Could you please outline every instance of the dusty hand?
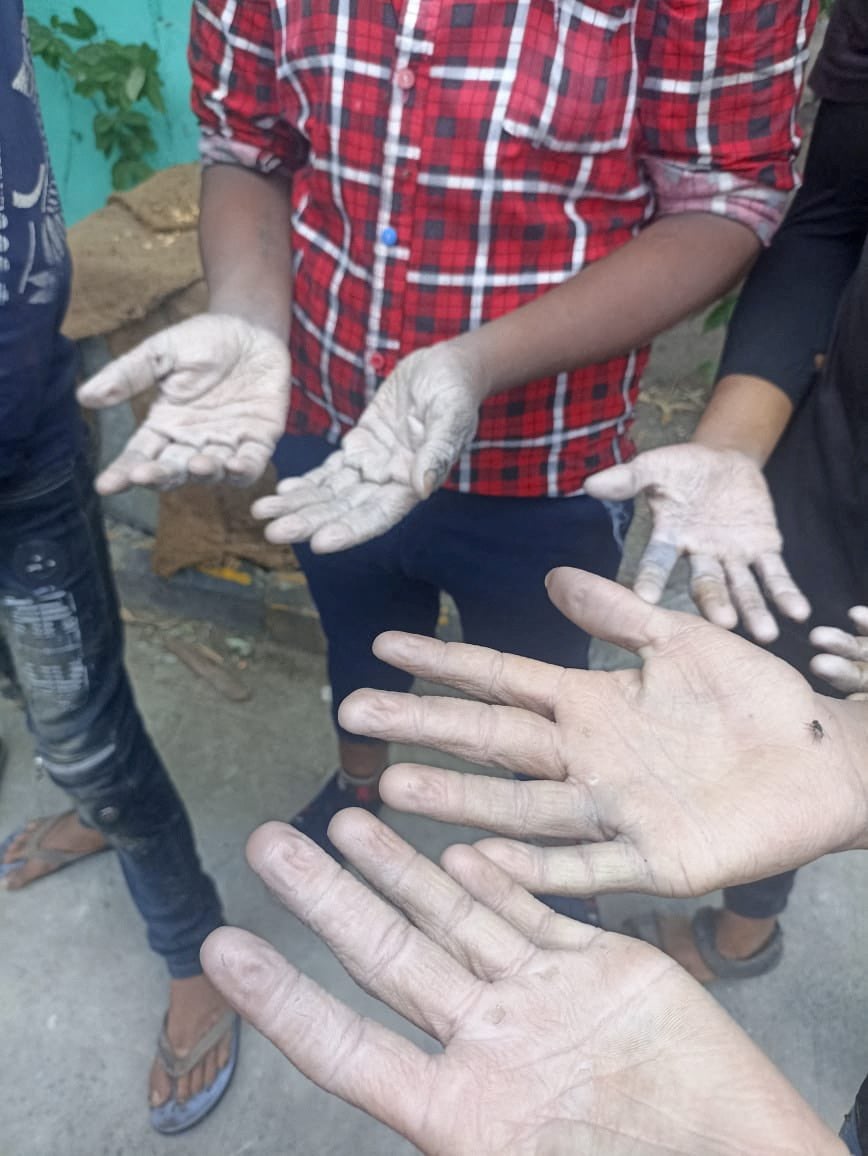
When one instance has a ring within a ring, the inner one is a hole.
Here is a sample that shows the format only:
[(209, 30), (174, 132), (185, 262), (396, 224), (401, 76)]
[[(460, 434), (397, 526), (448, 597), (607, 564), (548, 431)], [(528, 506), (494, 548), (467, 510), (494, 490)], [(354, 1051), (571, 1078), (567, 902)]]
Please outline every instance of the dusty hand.
[(272, 947), (246, 932), (221, 928), (202, 947), (204, 969), (223, 995), (313, 1081), (392, 1127), (426, 1153), (529, 1156), (595, 1152), (601, 1156), (778, 1154), (844, 1152), (837, 1142), (723, 1010), (676, 965), (647, 945), (554, 916), (470, 847), (453, 847), (444, 855), (445, 874), (364, 811), (344, 811), (331, 823), (330, 835), (349, 860), (390, 902), (385, 902), (299, 833), (271, 823), (251, 836), (247, 857), (272, 891), (325, 941), (357, 983), (444, 1045), (434, 1056), (370, 1019), (360, 1016), (295, 969)]
[(97, 479), (97, 489), (104, 494), (117, 493), (135, 485), (167, 489), (184, 484), (190, 478), (202, 481), (228, 480), (239, 485), (250, 485), (263, 474), (284, 427), (288, 403), (290, 366), (287, 348), (277, 336), (229, 315), (199, 315), (153, 336), (103, 369), (79, 390), (79, 399), (86, 408), (108, 408), (157, 386), (159, 393), (142, 425), (130, 439), (122, 453)]
[(734, 628), (740, 615), (748, 631), (761, 642), (771, 642), (779, 632), (751, 568), (757, 571), (770, 601), (785, 615), (800, 621), (808, 617), (811, 607), (796, 586), (781, 556), (781, 539), (770, 494), (760, 468), (747, 456), (732, 450), (718, 450), (695, 444), (684, 444), (652, 450), (638, 455), (632, 462), (603, 471), (586, 481), (587, 493), (600, 499), (623, 500), (645, 491), (653, 518), (651, 537), (641, 559), (634, 589), (646, 602), (658, 603), (678, 556), (688, 554), (691, 568), (691, 594), (704, 616), (719, 626)]
[(397, 524), (412, 508), (441, 485), (475, 433), (481, 397), (477, 366), (472, 358), (453, 343), (449, 342), (414, 352), (402, 360), (380, 388), (355, 427), (322, 466), (302, 476), (281, 481), (277, 496), (262, 499), (253, 505), (254, 516), (270, 521), (265, 537), (276, 543), (309, 541), (318, 554), (339, 551), (378, 536)]
[[(619, 585), (580, 571), (561, 569), (549, 577), (550, 596), (563, 613), (588, 632), (642, 655), (643, 668), (610, 673), (565, 669), (480, 648), (393, 633), (380, 636), (373, 647), (378, 657), (419, 677), (459, 689), (493, 704), (370, 691), (358, 691), (341, 704), (341, 725), (353, 733), (435, 747), (477, 763), (499, 766), (544, 781), (520, 782), (423, 767), (392, 767), (381, 782), (381, 795), (392, 807), (511, 836), (511, 840), (486, 840), (478, 846), (521, 883), (537, 893), (587, 894), (623, 890), (683, 896), (704, 894), (720, 886), (759, 879), (808, 862), (829, 851), (852, 846), (868, 834), (868, 799), (859, 775), (861, 728), (861, 708), (817, 695), (794, 669), (752, 644), (697, 617), (651, 607)], [(547, 838), (571, 843), (566, 847), (536, 847), (512, 840)]]
[(813, 645), (824, 652), (811, 660), (812, 671), (850, 698), (863, 700), (868, 698), (868, 606), (855, 606), (850, 609), (849, 615), (854, 624), (856, 633), (852, 634), (832, 627), (817, 627), (811, 633), (810, 638)]

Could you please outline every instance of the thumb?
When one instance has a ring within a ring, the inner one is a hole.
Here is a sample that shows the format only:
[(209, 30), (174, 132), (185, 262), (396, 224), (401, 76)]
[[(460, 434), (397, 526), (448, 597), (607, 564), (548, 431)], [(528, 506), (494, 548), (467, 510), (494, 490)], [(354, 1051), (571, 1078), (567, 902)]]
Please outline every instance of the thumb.
[(617, 465), (593, 475), (585, 480), (585, 489), (588, 495), (596, 499), (616, 501), (633, 498), (648, 484), (642, 475), (643, 471), (635, 465), (641, 461), (641, 456), (632, 463)]
[(164, 333), (158, 333), (119, 358), (110, 363), (79, 388), (77, 395), (79, 402), (87, 408), (97, 409), (113, 406), (140, 394), (157, 384), (166, 373), (169, 359), (169, 349)]
[(619, 646), (635, 654), (643, 654), (646, 650), (662, 651), (676, 632), (686, 625), (696, 626), (698, 621), (695, 617), (649, 605), (630, 590), (614, 582), (580, 570), (562, 567), (551, 571), (546, 580), (546, 585), (551, 601), (565, 616), (592, 636)]
[(432, 418), (425, 440), (416, 452), (411, 471), (411, 484), (414, 491), (423, 501), (443, 484), (461, 454), (471, 440), (476, 428), (476, 410), (457, 419), (455, 413)]

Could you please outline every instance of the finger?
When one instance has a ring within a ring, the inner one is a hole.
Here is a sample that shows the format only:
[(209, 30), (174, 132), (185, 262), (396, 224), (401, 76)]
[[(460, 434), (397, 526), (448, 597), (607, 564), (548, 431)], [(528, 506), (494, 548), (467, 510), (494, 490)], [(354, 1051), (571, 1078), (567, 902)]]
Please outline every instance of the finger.
[(441, 859), (444, 870), (476, 899), (512, 925), (529, 941), (542, 950), (581, 950), (600, 934), (600, 930), (558, 914), (535, 898), (475, 847), (458, 843), (446, 849)]
[(707, 620), (722, 628), (732, 629), (738, 624), (738, 614), (731, 600), (723, 568), (719, 560), (710, 555), (696, 554), (690, 556), (691, 577), (690, 594), (699, 609)]
[(634, 593), (646, 602), (653, 604), (658, 603), (667, 584), (672, 571), (680, 555), (679, 549), (672, 543), (652, 537), (640, 559), (637, 575), (633, 585)]
[(592, 497), (599, 500), (620, 501), (635, 497), (650, 482), (645, 477), (642, 467), (643, 455), (639, 455), (632, 463), (617, 465), (593, 475), (585, 480), (584, 487), (587, 493)]
[(418, 504), (417, 496), (403, 483), (392, 483), (365, 490), (372, 496), (357, 506), (356, 501), (363, 496), (360, 492), (353, 495), (351, 516), (335, 518), (311, 536), (311, 548), (314, 553), (327, 554), (358, 545), (384, 534), (400, 522), (406, 514)]
[(211, 934), (201, 948), (201, 961), (208, 978), (235, 1009), (277, 1047), (299, 1071), (323, 1089), (362, 1109), (412, 1140), (417, 1133), (429, 1099), (437, 1058), (427, 1056), (409, 1041), (373, 1021), (356, 1013), (286, 961), (273, 947), (248, 932), (224, 926)]
[(290, 479), (297, 484), (288, 488), (282, 482), (278, 486), (278, 498), (263, 499), (263, 503), (270, 501), (274, 503), (275, 511), (281, 514), (289, 514), (311, 505), (318, 504), (345, 495), (364, 484), (357, 470), (349, 467), (344, 467), (326, 474), (316, 471), (297, 479)]
[(185, 484), (189, 477), (189, 463), (199, 451), (193, 447), (169, 442), (160, 454), (156, 461), (144, 461), (133, 465), (130, 471), (131, 481), (137, 485), (165, 490), (178, 487)]
[(533, 947), (515, 928), (475, 901), (448, 875), (402, 840), (384, 824), (365, 811), (348, 809), (339, 812), (329, 827), (329, 837), (361, 873), (391, 902), (406, 913), (408, 917), (431, 941), (440, 945), (456, 960), (480, 978), (491, 981), (515, 974), (534, 954)]
[(770, 643), (778, 637), (778, 627), (768, 610), (760, 588), (748, 567), (740, 563), (725, 561), (724, 566), (732, 599), (738, 611), (746, 630), (760, 643)]
[(228, 480), (234, 485), (243, 486), (251, 485), (263, 475), (269, 464), (273, 451), (273, 446), (254, 441), (243, 441), (237, 449), (225, 463)]
[(475, 418), (469, 422), (465, 414), (458, 414), (454, 412), (433, 416), (425, 433), (425, 440), (414, 456), (411, 472), (411, 485), (416, 495), (424, 500), (443, 484), (458, 459), (475, 432), (476, 424)]
[(414, 695), (365, 690), (353, 692), (341, 705), (339, 715), (341, 727), (353, 733), (386, 740), (411, 742), (451, 753), (472, 762), (501, 767), (537, 778), (564, 778), (565, 770), (558, 745), (557, 730), (553, 724), (532, 713), (515, 708), (488, 705), (451, 698), (418, 697)]
[(192, 454), (187, 463), (187, 468), (191, 479), (202, 482), (210, 482), (214, 483), (222, 481), (226, 474), (226, 465), (235, 452), (231, 447), (212, 443), (207, 443)]
[[(289, 493), (300, 486), (310, 485), (316, 487), (335, 474), (348, 468), (345, 461), (343, 450), (336, 450), (327, 457), (321, 465), (300, 475), (287, 477), (280, 480), (277, 485), (277, 490), (279, 494)], [(351, 474), (358, 475), (358, 471), (351, 470)]]
[(815, 655), (811, 660), (810, 667), (813, 673), (827, 681), (841, 693), (847, 695), (859, 694), (868, 690), (868, 665), (851, 661), (832, 654)]
[(157, 384), (169, 371), (171, 363), (170, 347), (163, 331), (143, 342), (132, 350), (110, 363), (77, 390), (77, 398), (85, 408), (103, 408), (115, 405), (140, 394)]
[(393, 631), (379, 635), (373, 645), (373, 653), (382, 661), (421, 678), (454, 688), (489, 702), (522, 707), (552, 720), (556, 695), (563, 682), (564, 668), (482, 647), (445, 641)]
[(123, 451), (98, 477), (95, 484), (98, 494), (109, 495), (121, 492), (133, 485), (133, 470), (156, 460), (169, 444), (168, 438), (143, 425), (132, 435)]
[(864, 606), (853, 606), (847, 613), (857, 629), (857, 633), (863, 636), (868, 636), (868, 607)]
[(408, 922), (406, 918), (370, 890), (302, 834), (283, 824), (269, 823), (254, 832), (247, 844), (247, 860), (284, 905), (324, 940), (358, 984), (444, 1044), (454, 1034), (462, 1011), (474, 997), (478, 981), (462, 966)]
[(865, 639), (855, 636), (837, 628), (827, 627), (818, 627), (812, 630), (809, 637), (812, 644), (819, 649), (832, 655), (836, 655), (854, 662), (868, 661), (868, 644)]
[(766, 592), (779, 611), (795, 621), (805, 621), (810, 616), (811, 610), (810, 604), (797, 586), (780, 554), (776, 553), (770, 553), (759, 556), (754, 565)]
[(398, 764), (389, 768), (380, 783), (381, 796), (388, 805), (400, 811), (424, 815), (439, 821), (480, 828), (516, 839), (539, 838), (561, 838), (573, 840), (600, 839), (602, 835), (592, 800), (586, 788), (579, 785), (548, 781), (524, 782), (463, 773), (413, 764)]
[(622, 841), (589, 844), (571, 847), (540, 847), (504, 839), (485, 839), (475, 844), (477, 849), (524, 887), (533, 893), (581, 896), (635, 890), (640, 891), (649, 889), (649, 873), (646, 861), (630, 844)]
[(632, 592), (616, 583), (584, 571), (563, 567), (551, 572), (546, 581), (548, 592), (552, 601), (564, 615), (594, 637), (613, 643), (636, 654), (663, 650), (677, 632), (685, 627), (696, 628), (699, 623), (694, 616), (666, 610), (649, 605)]
[(278, 517), (267, 525), (265, 532), (266, 539), (277, 544), (291, 543), (309, 541), (315, 533), (343, 512), (343, 506), (335, 499), (308, 506), (304, 510), (285, 516)]

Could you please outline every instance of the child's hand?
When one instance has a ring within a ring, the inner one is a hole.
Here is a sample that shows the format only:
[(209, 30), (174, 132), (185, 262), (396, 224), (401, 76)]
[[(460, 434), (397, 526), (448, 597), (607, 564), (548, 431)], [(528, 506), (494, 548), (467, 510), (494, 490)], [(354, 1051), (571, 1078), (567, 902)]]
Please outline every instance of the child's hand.
[(868, 606), (854, 606), (848, 611), (856, 629), (855, 635), (832, 627), (817, 627), (810, 634), (811, 643), (823, 652), (812, 659), (811, 668), (814, 673), (823, 678), (840, 691), (855, 699), (868, 699)]
[(310, 541), (315, 553), (337, 552), (383, 534), (441, 485), (475, 434), (480, 400), (477, 365), (471, 355), (450, 341), (414, 352), (401, 361), (379, 389), (354, 428), (345, 437), (340, 448), (319, 467), (300, 477), (281, 481), (277, 495), (259, 500), (253, 507), (254, 516), (270, 522), (265, 537), (276, 543)]

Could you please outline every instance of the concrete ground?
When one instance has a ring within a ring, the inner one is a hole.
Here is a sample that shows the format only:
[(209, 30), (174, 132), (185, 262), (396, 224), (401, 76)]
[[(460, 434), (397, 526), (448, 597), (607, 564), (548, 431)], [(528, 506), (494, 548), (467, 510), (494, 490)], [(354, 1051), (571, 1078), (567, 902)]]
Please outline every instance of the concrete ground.
[[(217, 1112), (188, 1136), (164, 1140), (148, 1130), (145, 1101), (146, 1078), (164, 1008), (165, 979), (158, 960), (150, 954), (114, 859), (104, 854), (14, 895), (0, 892), (0, 1156), (280, 1156), (311, 1153), (392, 1156), (413, 1149), (364, 1115), (314, 1089), (250, 1028), (244, 1032), (240, 1065), (233, 1086)], [(144, 714), (192, 813), (205, 865), (219, 884), (229, 920), (265, 936), (297, 964), (346, 1001), (392, 1025), (398, 1019), (358, 991), (320, 942), (284, 912), (247, 868), (242, 854), (246, 835), (263, 820), (289, 816), (308, 798), (335, 760), (323, 691), (325, 672), (323, 658), (261, 638), (236, 639), (215, 628), (143, 616), (139, 608), (129, 627), (129, 663)], [(785, 922), (787, 950), (779, 970), (746, 984), (720, 984), (715, 993), (831, 1125), (837, 1126), (868, 1066), (865, 1032), (868, 884), (864, 855), (834, 856), (802, 872)], [(646, 383), (646, 401), (640, 408), (640, 440), (646, 447), (686, 435), (702, 401), (701, 375), (675, 371), (714, 354), (693, 328), (663, 342)], [(24, 720), (12, 703), (0, 701), (0, 728), (10, 747), (10, 762), (0, 784), (0, 832), (64, 806), (64, 797), (48, 780), (35, 778)], [(203, 643), (219, 652), (254, 693), (246, 704), (229, 702), (166, 651), (169, 635)], [(404, 816), (386, 814), (402, 834), (430, 855), (471, 833)], [(600, 904), (609, 926), (655, 902), (643, 897), (621, 896)], [(602, 649), (596, 656), (600, 666), (617, 666), (620, 657)], [(643, 527), (639, 522), (626, 566), (629, 572)], [(686, 604), (682, 585), (672, 595), (675, 604)], [(662, 909), (690, 906), (657, 902)]]

